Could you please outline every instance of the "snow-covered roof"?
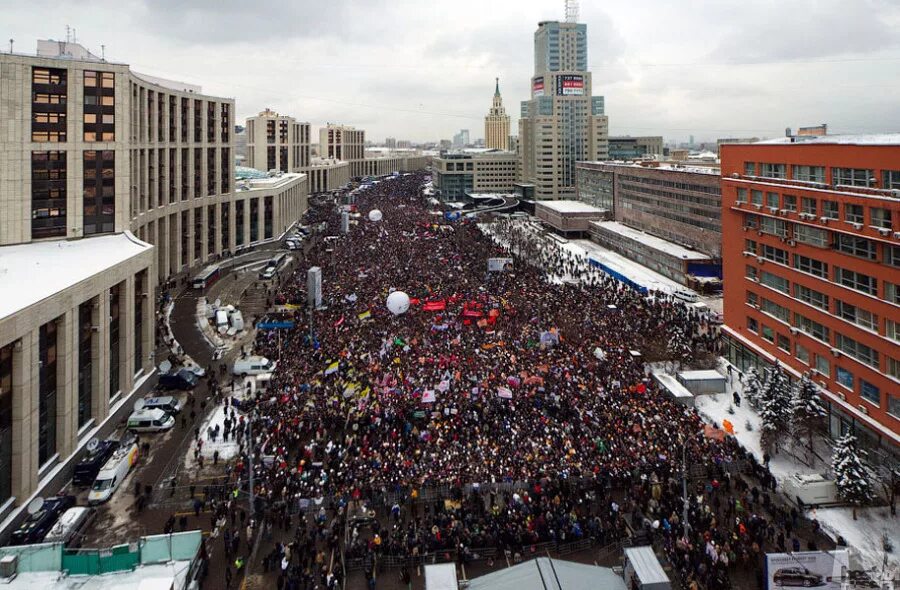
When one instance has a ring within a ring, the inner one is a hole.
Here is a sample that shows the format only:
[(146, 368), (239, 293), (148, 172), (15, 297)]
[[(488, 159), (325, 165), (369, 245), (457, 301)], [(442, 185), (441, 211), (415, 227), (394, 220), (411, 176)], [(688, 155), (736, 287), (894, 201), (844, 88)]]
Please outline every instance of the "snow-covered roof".
[(602, 222), (589, 222), (593, 225), (617, 234), (626, 238), (640, 242), (654, 249), (685, 260), (711, 260), (710, 256), (697, 251), (689, 249), (659, 237), (649, 234), (614, 221), (604, 221)]
[(2, 587), (6, 590), (31, 590), (38, 587), (51, 588), (58, 590), (169, 590), (174, 587), (181, 588), (187, 576), (191, 563), (187, 560), (140, 566), (131, 571), (109, 573), (102, 575), (84, 575), (62, 576), (59, 571), (20, 572), (17, 577)]
[(756, 144), (838, 144), (861, 145), (900, 145), (900, 133), (885, 133), (881, 134), (853, 134), (839, 135), (805, 136), (782, 137), (771, 139), (761, 140)]
[(151, 245), (139, 240), (129, 232), (120, 234), (108, 235), (72, 240), (57, 240), (0, 247), (0, 318), (1, 320), (91, 277), (101, 273), (151, 249)]
[(589, 162), (578, 162), (588, 164), (600, 164), (608, 166), (617, 166), (635, 168), (652, 171), (655, 170), (662, 170), (672, 172), (678, 172), (719, 176), (721, 172), (719, 166), (704, 166), (696, 162), (692, 165), (686, 165), (674, 162), (660, 162), (654, 161), (652, 166), (643, 165), (639, 162), (633, 161), (593, 161)]
[(532, 560), (471, 579), (468, 586), (469, 590), (544, 590), (548, 587), (544, 580), (550, 579), (554, 580), (553, 588), (561, 590), (626, 590), (627, 586), (622, 578), (615, 574), (612, 569), (608, 568), (543, 557)]
[(678, 373), (678, 377), (684, 381), (705, 380), (720, 380), (725, 378), (722, 374), (715, 370), (694, 370), (690, 371), (683, 371)]
[(570, 200), (548, 200), (544, 201), (539, 201), (537, 205), (553, 210), (559, 213), (594, 213), (598, 215), (605, 213), (605, 209), (601, 209), (580, 201)]

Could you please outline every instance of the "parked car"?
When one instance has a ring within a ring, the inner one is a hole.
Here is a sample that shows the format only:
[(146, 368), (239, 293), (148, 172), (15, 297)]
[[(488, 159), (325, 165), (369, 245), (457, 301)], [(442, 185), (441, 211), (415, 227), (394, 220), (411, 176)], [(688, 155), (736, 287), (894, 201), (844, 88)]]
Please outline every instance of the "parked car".
[(95, 448), (84, 456), (74, 468), (72, 483), (77, 486), (85, 486), (89, 485), (93, 482), (101, 468), (112, 455), (119, 446), (118, 441), (110, 440), (99, 440)]
[(264, 280), (269, 280), (274, 277), (276, 273), (276, 269), (272, 267), (267, 267), (259, 273), (259, 279)]
[(194, 388), (197, 384), (200, 381), (195, 372), (187, 369), (181, 369), (176, 372), (160, 375), (158, 385), (159, 389), (168, 390), (176, 389), (181, 390), (189, 390)]
[(182, 408), (181, 402), (175, 396), (159, 396), (157, 397), (152, 397), (144, 398), (144, 409), (151, 409), (158, 408), (173, 416), (179, 413)]
[(264, 357), (258, 356), (247, 356), (249, 357), (239, 359), (235, 361), (232, 369), (232, 373), (239, 376), (256, 375), (272, 372), (275, 368), (275, 363)]
[(61, 516), (43, 540), (44, 543), (61, 543), (68, 547), (77, 547), (81, 545), (82, 532), (94, 517), (95, 513), (92, 508), (76, 506), (68, 509)]
[(812, 587), (826, 585), (822, 575), (811, 572), (805, 568), (799, 567), (790, 567), (788, 568), (782, 568), (776, 571), (773, 577), (774, 583), (778, 586), (793, 586)]
[(12, 533), (10, 543), (12, 545), (26, 545), (40, 543), (58, 520), (62, 513), (75, 505), (75, 496), (59, 496), (46, 499), (39, 510), (33, 514)]
[(108, 501), (121, 485), (133, 466), (137, 463), (139, 452), (137, 437), (130, 433), (121, 441), (118, 449), (103, 466), (97, 476), (88, 495), (88, 504), (95, 505)]
[(694, 303), (699, 301), (699, 297), (696, 292), (685, 290), (678, 290), (672, 295), (676, 298), (689, 303)]
[(142, 409), (132, 413), (129, 417), (127, 423), (127, 428), (135, 432), (157, 432), (171, 429), (175, 423), (175, 418), (162, 410), (158, 409), (152, 409), (148, 410)]

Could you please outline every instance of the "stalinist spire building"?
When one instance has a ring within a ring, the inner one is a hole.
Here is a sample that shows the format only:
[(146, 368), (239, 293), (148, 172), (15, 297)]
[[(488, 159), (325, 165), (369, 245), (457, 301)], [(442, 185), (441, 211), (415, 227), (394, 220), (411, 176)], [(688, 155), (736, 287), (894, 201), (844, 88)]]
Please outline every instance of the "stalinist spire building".
[(507, 151), (509, 150), (510, 118), (507, 114), (503, 106), (502, 99), (499, 88), (499, 78), (497, 78), (495, 91), (492, 106), (488, 114), (485, 118), (485, 147)]

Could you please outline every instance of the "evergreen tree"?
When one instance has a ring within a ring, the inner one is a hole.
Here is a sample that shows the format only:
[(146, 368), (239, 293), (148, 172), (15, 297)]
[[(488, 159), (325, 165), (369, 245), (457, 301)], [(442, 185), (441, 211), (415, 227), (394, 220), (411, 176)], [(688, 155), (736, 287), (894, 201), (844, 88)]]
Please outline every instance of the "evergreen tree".
[(764, 382), (758, 398), (759, 413), (762, 420), (762, 439), (765, 446), (770, 446), (785, 434), (786, 427), (790, 422), (792, 414), (792, 399), (790, 382), (780, 365), (776, 365), (766, 370)]
[(813, 434), (827, 413), (823, 405), (816, 386), (810, 379), (808, 375), (804, 374), (799, 382), (795, 385), (792, 403), (792, 420), (795, 427), (806, 433), (809, 441), (809, 448), (812, 449), (813, 443)]
[(833, 457), (832, 466), (839, 497), (853, 506), (853, 517), (855, 521), (857, 517), (856, 508), (873, 500), (874, 495), (873, 485), (870, 478), (871, 472), (865, 461), (867, 453), (857, 447), (855, 437), (849, 433), (836, 441)]
[(751, 367), (743, 377), (743, 393), (745, 398), (753, 408), (758, 408), (758, 401), (762, 386), (759, 374), (755, 368)]

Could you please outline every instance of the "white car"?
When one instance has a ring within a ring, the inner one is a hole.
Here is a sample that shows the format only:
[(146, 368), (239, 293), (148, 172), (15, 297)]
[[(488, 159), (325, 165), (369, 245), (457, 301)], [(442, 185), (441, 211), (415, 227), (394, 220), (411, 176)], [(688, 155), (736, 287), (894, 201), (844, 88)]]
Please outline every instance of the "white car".
[(686, 290), (679, 290), (674, 293), (674, 297), (686, 302), (690, 303), (694, 303), (699, 301), (699, 296), (695, 292)]
[(232, 373), (239, 376), (256, 375), (267, 373), (271, 373), (275, 369), (276, 363), (264, 357), (258, 356), (248, 356), (248, 357), (236, 360), (232, 369)]

